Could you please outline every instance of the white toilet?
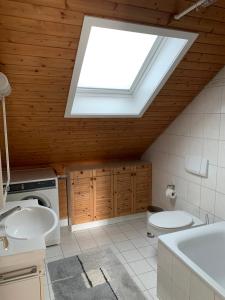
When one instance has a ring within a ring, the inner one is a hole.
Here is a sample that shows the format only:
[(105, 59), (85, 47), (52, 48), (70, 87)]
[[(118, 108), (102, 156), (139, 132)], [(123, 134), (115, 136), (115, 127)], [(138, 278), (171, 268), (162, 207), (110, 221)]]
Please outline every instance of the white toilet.
[(148, 236), (150, 237), (159, 236), (159, 235), (173, 232), (186, 229), (193, 227), (202, 225), (204, 224), (201, 220), (194, 216), (186, 212), (182, 211), (174, 210), (176, 211), (164, 211), (152, 214), (148, 212), (147, 222), (148, 232)]

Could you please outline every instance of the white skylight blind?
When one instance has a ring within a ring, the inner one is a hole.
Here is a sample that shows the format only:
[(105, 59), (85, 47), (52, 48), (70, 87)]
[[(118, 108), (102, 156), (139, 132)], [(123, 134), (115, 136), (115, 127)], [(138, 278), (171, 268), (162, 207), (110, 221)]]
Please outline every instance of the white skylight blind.
[(138, 74), (150, 51), (158, 35), (156, 35), (134, 32), (122, 30), (105, 28), (92, 26), (84, 58), (78, 83), (79, 88), (113, 89), (129, 90)]
[(72, 77), (65, 114), (65, 117), (76, 118), (117, 117), (141, 117), (152, 102), (176, 67), (196, 39), (199, 34), (165, 28), (161, 28), (114, 20), (85, 16), (83, 24)]

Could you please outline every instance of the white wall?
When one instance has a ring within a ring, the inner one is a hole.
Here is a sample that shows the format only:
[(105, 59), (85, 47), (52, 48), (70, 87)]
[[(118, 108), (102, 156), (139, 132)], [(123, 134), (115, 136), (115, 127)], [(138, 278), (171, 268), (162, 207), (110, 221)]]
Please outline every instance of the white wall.
[[(152, 162), (153, 166), (153, 203), (167, 209), (182, 209), (190, 212), (204, 219), (206, 213), (209, 213), (211, 222), (225, 218), (225, 68), (223, 68), (216, 76), (174, 121), (145, 153), (142, 158)], [(202, 156), (209, 160), (209, 169), (208, 178), (202, 178), (198, 176), (187, 173), (184, 168), (184, 159), (187, 154)], [(168, 184), (175, 184), (178, 196), (175, 202), (171, 203), (165, 199), (165, 189)]]

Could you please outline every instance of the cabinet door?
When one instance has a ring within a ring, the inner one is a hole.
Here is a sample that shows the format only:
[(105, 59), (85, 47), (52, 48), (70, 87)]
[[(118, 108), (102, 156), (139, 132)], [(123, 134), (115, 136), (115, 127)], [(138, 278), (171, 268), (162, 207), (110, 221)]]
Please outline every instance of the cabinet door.
[(37, 275), (36, 277), (19, 280), (15, 280), (8, 283), (2, 284), (0, 286), (0, 299), (5, 300), (14, 300), (12, 299), (21, 300), (44, 300), (43, 296), (41, 292), (41, 286), (40, 279)]
[(146, 211), (151, 202), (151, 165), (147, 164), (142, 164), (144, 165), (138, 165), (136, 166), (136, 170), (134, 173), (134, 211), (135, 213), (142, 212)]
[(94, 189), (94, 220), (98, 220), (107, 219), (113, 217), (113, 175), (111, 171), (112, 170), (107, 170), (103, 169), (102, 171), (98, 170), (94, 171), (93, 183)]
[(122, 167), (115, 170), (114, 177), (114, 198), (115, 212), (115, 216), (120, 216), (127, 215), (133, 213), (133, 174), (132, 167), (129, 167), (125, 166), (127, 167)]
[(80, 177), (75, 171), (74, 173), (75, 173), (71, 182), (72, 187), (71, 191), (72, 195), (71, 196), (72, 200), (71, 207), (72, 212), (71, 213), (72, 224), (78, 224), (92, 221), (93, 219), (93, 184), (92, 177), (90, 176), (86, 177), (83, 172)]

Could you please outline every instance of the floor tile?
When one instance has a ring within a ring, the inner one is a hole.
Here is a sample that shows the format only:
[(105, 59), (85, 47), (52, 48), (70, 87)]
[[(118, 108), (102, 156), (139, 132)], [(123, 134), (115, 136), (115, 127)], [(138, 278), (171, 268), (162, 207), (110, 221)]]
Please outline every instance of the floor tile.
[(156, 256), (157, 252), (156, 249), (152, 246), (145, 246), (147, 247), (138, 248), (138, 250), (144, 258), (149, 258), (155, 256)]
[(53, 257), (47, 258), (46, 257), (46, 262), (49, 263), (57, 260), (62, 259), (64, 258), (63, 254), (60, 256)]
[(145, 237), (147, 237), (147, 228), (141, 228), (143, 229), (139, 229), (137, 230), (140, 236)]
[(80, 249), (70, 248), (72, 249), (64, 250), (63, 251), (63, 256), (64, 258), (73, 256), (78, 255), (81, 253), (81, 249), (79, 248)]
[(121, 253), (117, 253), (115, 254), (122, 264), (127, 264), (127, 262), (123, 255)]
[(89, 230), (78, 230), (80, 231), (76, 231), (75, 230), (74, 235), (76, 238), (77, 239), (85, 239), (92, 238), (92, 236)]
[(80, 248), (82, 249), (80, 250), (88, 250), (86, 249), (96, 248), (98, 246), (95, 240), (93, 238), (91, 239), (78, 239), (78, 243)]
[(137, 249), (138, 248), (144, 247), (149, 245), (147, 238), (139, 237), (140, 238), (131, 239), (131, 241)]
[(153, 271), (149, 272), (138, 275), (138, 277), (141, 281), (143, 285), (146, 289), (150, 289), (156, 287), (157, 281), (157, 276), (156, 271)]
[(99, 247), (100, 246), (112, 244), (112, 242), (109, 238), (109, 237), (102, 235), (101, 237), (97, 237), (95, 240)]
[(129, 263), (129, 265), (136, 274), (137, 275), (139, 275), (143, 273), (146, 273), (153, 270), (153, 268), (147, 263), (145, 259), (143, 259), (141, 260)]
[(131, 231), (124, 232), (125, 236), (129, 239), (138, 239), (136, 238), (140, 237), (140, 235), (137, 231), (133, 230), (129, 230)]
[(145, 291), (146, 289), (139, 278), (137, 276), (133, 276), (132, 278), (137, 285), (141, 291)]
[(143, 229), (145, 228), (147, 232), (147, 226), (145, 221), (141, 220), (137, 220), (137, 222), (135, 219), (134, 222), (133, 220), (131, 224), (136, 230)]
[(53, 291), (51, 283), (48, 287), (49, 289), (50, 298), (51, 300), (55, 300), (55, 299)]
[(154, 300), (158, 300), (157, 293), (157, 288), (152, 288), (148, 290), (148, 291)]
[(136, 275), (132, 269), (129, 264), (123, 264), (123, 265), (131, 277), (136, 276)]
[(135, 249), (136, 250), (131, 250), (123, 252), (122, 253), (123, 256), (128, 263), (131, 262), (132, 262), (142, 259), (142, 257), (140, 253)]
[(117, 234), (121, 233), (121, 231), (119, 227), (117, 225), (113, 224), (111, 225), (103, 226), (103, 230), (108, 234)]
[(46, 255), (47, 259), (54, 257), (59, 257), (63, 255), (61, 247), (58, 245), (56, 246), (50, 246), (46, 248)]
[(47, 280), (47, 284), (50, 284), (51, 282), (50, 277), (47, 266), (47, 262), (45, 260), (45, 275)]
[(147, 240), (149, 245), (153, 245), (158, 243), (158, 238), (157, 237), (151, 238), (147, 237)]
[(48, 285), (45, 283), (44, 286), (44, 300), (51, 300), (50, 295), (50, 293)]
[(121, 231), (121, 232), (125, 233), (131, 231), (135, 230), (134, 229), (129, 223), (124, 223), (120, 222), (122, 223), (118, 223), (118, 226)]
[(124, 241), (128, 239), (124, 233), (120, 233), (118, 234), (112, 234), (110, 235), (110, 239), (114, 242), (120, 242)]
[(148, 290), (147, 290), (143, 292), (144, 296), (145, 296), (146, 300), (153, 300), (152, 296), (149, 292)]
[(154, 257), (146, 258), (147, 263), (148, 263), (155, 269), (157, 269), (157, 256), (152, 256)]
[(115, 245), (118, 249), (120, 252), (121, 250), (121, 252), (135, 249), (134, 245), (130, 242), (132, 241), (126, 240), (128, 241), (118, 242), (120, 243), (115, 243)]
[(116, 244), (110, 244), (108, 245), (103, 245), (98, 247), (101, 249), (105, 249), (110, 248), (113, 252), (115, 254), (121, 253), (120, 252), (116, 246), (114, 245)]
[(89, 229), (89, 232), (93, 235), (97, 234), (101, 234), (101, 233), (105, 234), (105, 232), (103, 228), (103, 226), (98, 226), (100, 227), (97, 227)]

